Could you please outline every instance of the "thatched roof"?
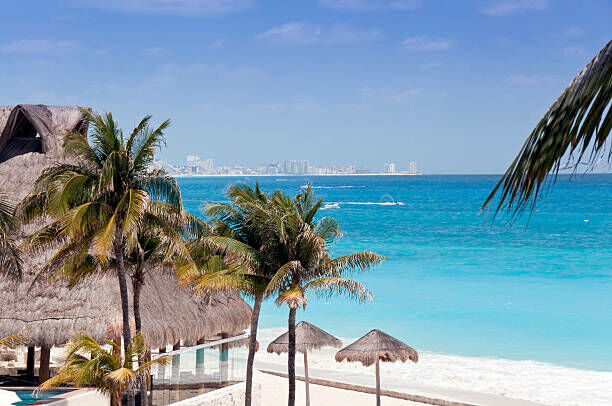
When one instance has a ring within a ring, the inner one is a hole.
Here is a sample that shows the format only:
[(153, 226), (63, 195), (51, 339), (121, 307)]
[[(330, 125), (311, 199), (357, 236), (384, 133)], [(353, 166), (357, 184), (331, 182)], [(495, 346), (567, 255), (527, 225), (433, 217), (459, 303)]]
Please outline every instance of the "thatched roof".
[(63, 135), (76, 130), (86, 135), (87, 129), (86, 121), (83, 120), (82, 108), (74, 106), (69, 107), (34, 105), (18, 105), (13, 107), (7, 106), (0, 106), (0, 189), (6, 192), (15, 201), (19, 201), (29, 192), (30, 188), (44, 169), (53, 163), (62, 160), (61, 148)]
[[(122, 326), (121, 307), (117, 278), (111, 276), (92, 278), (71, 289), (58, 282), (49, 284), (37, 283), (29, 290), (33, 277), (29, 275), (19, 286), (9, 281), (0, 281), (0, 337), (19, 332), (28, 337), (30, 345), (60, 345), (66, 343), (75, 333), (85, 332), (97, 340), (114, 339), (121, 337)], [(175, 278), (167, 274), (157, 273), (149, 276), (142, 291), (141, 308), (143, 331), (147, 344), (156, 347), (174, 343), (182, 339), (191, 345), (201, 338), (211, 337), (221, 333), (235, 335), (242, 332), (249, 325), (251, 310), (248, 304), (236, 293), (218, 293), (206, 296), (194, 296), (188, 288), (179, 287)]]
[(345, 359), (350, 362), (360, 362), (365, 366), (369, 366), (375, 363), (377, 358), (384, 362), (394, 362), (399, 360), (405, 362), (409, 359), (414, 362), (418, 362), (418, 355), (417, 351), (393, 337), (379, 330), (376, 329), (371, 331), (361, 338), (343, 349), (337, 352), (335, 358), (338, 363)]
[[(35, 285), (30, 292), (29, 288), (34, 276), (49, 259), (52, 252), (24, 257), (24, 280), (19, 286), (0, 279), (0, 337), (21, 332), (29, 337), (32, 345), (57, 345), (65, 343), (77, 332), (84, 332), (99, 340), (119, 337), (121, 329), (121, 313), (118, 284), (115, 278), (109, 276), (89, 280), (70, 291), (61, 281)], [(8, 194), (15, 203), (24, 198), (44, 169), (56, 162), (64, 160), (61, 149), (63, 135), (71, 131), (80, 131), (85, 137), (87, 130), (81, 107), (61, 107), (37, 105), (19, 105), (14, 107), (0, 107), (0, 159), (0, 183), (0, 191)], [(187, 288), (179, 288), (176, 279), (166, 275), (151, 275), (147, 280), (141, 296), (141, 309), (144, 333), (148, 345), (155, 346), (175, 343), (180, 338), (192, 344), (201, 338), (223, 333), (235, 334), (245, 329), (249, 324), (251, 309), (237, 293), (220, 293), (204, 297), (193, 296)], [(22, 230), (25, 235), (33, 231), (43, 223), (29, 226)], [(30, 148), (38, 142), (40, 147)]]
[[(340, 340), (321, 329), (305, 321), (302, 321), (296, 325), (296, 351), (303, 353), (308, 351), (320, 349), (324, 347), (330, 347), (339, 348), (343, 345)], [(288, 352), (289, 334), (287, 331), (270, 343), (267, 349), (269, 353), (274, 353), (279, 354), (283, 352)]]

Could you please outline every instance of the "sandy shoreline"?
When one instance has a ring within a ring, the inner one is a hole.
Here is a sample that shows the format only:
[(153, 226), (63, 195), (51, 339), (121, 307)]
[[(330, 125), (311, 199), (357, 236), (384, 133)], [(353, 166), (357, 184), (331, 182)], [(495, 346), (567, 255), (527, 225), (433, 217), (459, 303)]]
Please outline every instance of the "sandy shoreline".
[[(608, 406), (612, 404), (612, 372), (602, 372), (569, 368), (533, 361), (522, 361), (458, 356), (421, 351), (419, 363), (398, 363), (381, 365), (381, 384), (383, 389), (431, 396), (466, 402), (479, 394), (499, 396), (508, 399), (522, 400), (527, 404), (534, 404), (568, 406)], [(367, 368), (355, 363), (337, 363), (334, 359), (335, 349), (325, 349), (309, 353), (309, 367), (312, 376), (368, 386), (374, 386), (374, 367)], [(256, 367), (260, 369), (275, 369), (286, 372), (286, 355), (269, 354), (265, 350), (269, 342), (286, 330), (279, 328), (259, 330), (258, 339), (261, 347), (256, 357)], [(301, 357), (298, 357), (296, 365), (298, 372), (302, 369)], [(352, 339), (342, 339), (345, 344), (352, 343)], [(467, 394), (468, 398), (458, 397)]]

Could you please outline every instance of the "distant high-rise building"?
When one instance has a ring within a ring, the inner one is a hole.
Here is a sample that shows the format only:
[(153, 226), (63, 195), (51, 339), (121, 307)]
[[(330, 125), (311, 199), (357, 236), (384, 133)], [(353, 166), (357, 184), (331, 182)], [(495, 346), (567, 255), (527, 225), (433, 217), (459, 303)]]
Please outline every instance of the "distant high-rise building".
[(285, 160), (283, 166), (283, 173), (288, 174), (299, 174), (300, 172), (300, 165), (297, 160)]
[(395, 173), (396, 171), (396, 167), (395, 163), (386, 163), (385, 166), (385, 173)]
[(190, 166), (194, 164), (194, 163), (198, 163), (200, 161), (200, 157), (199, 156), (191, 155), (187, 155), (186, 160), (188, 166)]
[(304, 174), (308, 174), (309, 170), (309, 161), (305, 160), (301, 160), (299, 163), (298, 169), (298, 173), (303, 175)]
[(213, 163), (213, 159), (205, 159), (200, 161), (200, 166), (202, 170), (207, 171), (212, 171), (214, 167)]

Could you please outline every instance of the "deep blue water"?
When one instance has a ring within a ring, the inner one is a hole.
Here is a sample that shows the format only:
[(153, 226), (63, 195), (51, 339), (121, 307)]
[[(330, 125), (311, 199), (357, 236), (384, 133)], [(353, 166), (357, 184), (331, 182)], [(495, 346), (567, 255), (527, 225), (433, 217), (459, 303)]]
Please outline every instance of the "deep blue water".
[[(345, 234), (333, 249), (334, 256), (367, 249), (385, 255), (388, 261), (372, 271), (357, 276), (375, 295), (375, 303), (358, 306), (341, 298), (331, 300), (312, 297), (305, 312), (298, 313), (298, 319), (306, 319), (340, 337), (359, 337), (373, 328), (378, 328), (401, 339), (418, 349), (459, 355), (538, 360), (567, 366), (612, 371), (612, 240), (611, 235), (612, 175), (589, 175), (576, 178), (561, 177), (531, 216), (525, 215), (511, 226), (502, 217), (493, 222), (478, 214), (479, 208), (500, 176), (387, 176), (223, 178), (183, 178), (179, 180), (187, 210), (197, 215), (202, 202), (225, 201), (224, 192), (228, 184), (243, 181), (254, 184), (257, 180), (268, 193), (278, 189), (294, 194), (310, 181), (327, 203), (338, 202), (340, 207), (321, 211), (322, 215), (336, 217)], [(285, 326), (288, 311), (269, 302), (264, 306), (260, 322), (262, 328)], [(383, 203), (395, 200), (404, 205), (352, 204), (348, 202)]]

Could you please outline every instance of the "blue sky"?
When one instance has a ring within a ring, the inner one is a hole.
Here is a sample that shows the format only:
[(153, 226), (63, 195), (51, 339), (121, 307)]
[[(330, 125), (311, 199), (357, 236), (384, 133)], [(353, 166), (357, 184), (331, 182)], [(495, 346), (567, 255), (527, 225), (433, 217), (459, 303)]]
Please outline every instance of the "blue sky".
[(254, 166), (271, 160), (308, 159), (315, 165), (356, 163), (381, 169), (387, 160), (406, 170), (412, 159), (427, 173), (499, 173), (505, 169), (536, 122), (579, 70), (611, 39), (612, 2), (608, 1), (498, 0), (457, 1), (397, 0), (23, 0), (5, 4), (0, 22), (0, 78), (2, 88), (0, 104), (34, 103), (93, 106), (97, 111), (112, 111), (125, 129), (134, 125), (144, 114), (151, 113), (158, 122), (170, 117), (173, 122), (162, 158), (179, 163), (187, 153), (214, 158), (216, 164), (242, 164)]

